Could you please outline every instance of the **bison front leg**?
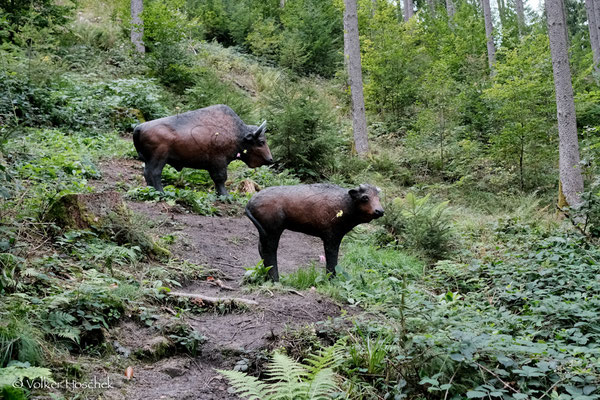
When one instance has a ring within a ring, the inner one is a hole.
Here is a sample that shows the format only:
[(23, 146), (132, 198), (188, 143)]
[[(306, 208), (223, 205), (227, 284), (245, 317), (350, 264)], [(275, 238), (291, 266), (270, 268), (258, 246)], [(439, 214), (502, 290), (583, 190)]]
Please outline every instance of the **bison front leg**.
[(217, 195), (222, 196), (227, 196), (228, 194), (227, 190), (225, 186), (225, 183), (227, 179), (227, 167), (222, 168), (214, 169), (208, 171), (211, 177), (214, 182)]
[(339, 248), (341, 243), (341, 238), (328, 238), (323, 240), (325, 253), (326, 263), (326, 270), (330, 277), (331, 278), (337, 274), (335, 269), (338, 263)]

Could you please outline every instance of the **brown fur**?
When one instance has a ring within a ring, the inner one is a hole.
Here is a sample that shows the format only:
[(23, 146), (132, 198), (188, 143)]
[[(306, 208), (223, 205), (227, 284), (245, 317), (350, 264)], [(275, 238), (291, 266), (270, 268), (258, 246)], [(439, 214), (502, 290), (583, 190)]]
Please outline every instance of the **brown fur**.
[(339, 247), (343, 236), (357, 225), (368, 222), (383, 215), (383, 210), (379, 200), (378, 189), (370, 185), (361, 185), (355, 189), (347, 190), (334, 185), (322, 184), (314, 185), (306, 185), (271, 187), (260, 192), (251, 199), (246, 208), (246, 213), (258, 229), (260, 236), (259, 251), (267, 266), (272, 266), (270, 272), (273, 279), (278, 280), (276, 253), (281, 232), (287, 229), (319, 237), (324, 241), (328, 273), (335, 274)]
[(224, 184), (227, 178), (227, 166), (233, 160), (240, 159), (252, 168), (272, 163), (273, 161), (264, 133), (265, 128), (245, 124), (232, 109), (224, 105), (216, 105), (209, 107), (151, 121), (138, 125), (134, 131), (134, 144), (140, 156), (146, 163), (144, 174), (147, 184), (162, 191), (161, 174), (166, 163), (178, 170), (185, 168), (207, 169), (215, 183), (219, 195), (227, 194)]

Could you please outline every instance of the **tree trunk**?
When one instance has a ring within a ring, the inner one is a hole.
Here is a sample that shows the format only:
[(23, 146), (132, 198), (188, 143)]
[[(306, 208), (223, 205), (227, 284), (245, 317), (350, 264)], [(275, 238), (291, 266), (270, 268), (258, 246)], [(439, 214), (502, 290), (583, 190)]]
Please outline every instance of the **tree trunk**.
[(143, 22), (141, 19), (141, 15), (143, 11), (143, 0), (131, 0), (131, 41), (134, 45), (137, 52), (141, 53), (145, 53), (145, 47), (142, 40), (143, 36)]
[(281, 7), (279, 8), (284, 8), (285, 6), (285, 0), (280, 0), (279, 6)]
[(502, 27), (503, 31), (506, 27), (506, 25), (505, 16), (506, 10), (504, 2), (504, 0), (497, 0), (498, 9), (498, 13), (500, 18), (500, 23)]
[(567, 38), (565, 26), (566, 22), (564, 18), (562, 0), (546, 0), (546, 6), (547, 20), (556, 96), (559, 139), (559, 180), (565, 199), (570, 206), (578, 206), (581, 202), (581, 194), (584, 188), (582, 175), (579, 165), (580, 160), (572, 82), (569, 64)]
[(366, 155), (369, 149), (368, 142), (363, 90), (361, 60), (357, 11), (357, 0), (344, 0), (345, 4), (344, 21), (344, 44), (346, 64), (348, 69), (349, 83), (351, 92), (353, 125), (355, 147), (357, 152), (361, 156)]
[(404, 0), (404, 20), (405, 22), (409, 20), (414, 14), (414, 5), (413, 0)]
[(592, 7), (595, 20), (596, 35), (595, 36), (597, 39), (597, 48), (600, 49), (600, 0), (592, 0), (591, 3), (592, 3)]
[(447, 14), (449, 18), (449, 19), (453, 18), (455, 13), (455, 9), (454, 5), (453, 0), (446, 0), (446, 4)]
[(491, 71), (493, 71), (493, 67), (495, 63), (495, 55), (496, 51), (494, 42), (493, 31), (493, 27), (491, 11), (490, 2), (489, 0), (481, 0), (484, 16), (485, 29), (487, 41), (488, 64)]
[(594, 3), (596, 3), (600, 0), (585, 0), (585, 5), (588, 22), (589, 33), (590, 39), (591, 48), (593, 53), (593, 62), (594, 70), (598, 72), (600, 60), (600, 35), (598, 29), (598, 22), (596, 18), (594, 7)]
[(435, 1), (433, 0), (427, 0), (427, 4), (429, 9), (429, 12), (432, 14), (430, 15), (435, 15)]
[(525, 14), (524, 9), (523, 0), (515, 0), (516, 6), (517, 20), (518, 24), (519, 34), (522, 36), (525, 25)]

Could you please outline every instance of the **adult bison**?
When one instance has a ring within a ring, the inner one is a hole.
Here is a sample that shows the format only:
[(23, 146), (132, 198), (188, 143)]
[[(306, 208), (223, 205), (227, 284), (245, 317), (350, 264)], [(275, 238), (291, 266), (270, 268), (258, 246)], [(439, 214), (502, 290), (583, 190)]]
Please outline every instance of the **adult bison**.
[(246, 125), (232, 109), (225, 105), (214, 105), (208, 107), (146, 122), (139, 125), (134, 129), (133, 136), (134, 144), (139, 156), (145, 163), (144, 176), (148, 185), (163, 191), (161, 176), (165, 164), (169, 164), (178, 171), (187, 168), (206, 169), (214, 182), (218, 195), (228, 195), (225, 186), (228, 164), (235, 159), (240, 159), (252, 168), (273, 163), (273, 159), (265, 138), (266, 120), (260, 126)]

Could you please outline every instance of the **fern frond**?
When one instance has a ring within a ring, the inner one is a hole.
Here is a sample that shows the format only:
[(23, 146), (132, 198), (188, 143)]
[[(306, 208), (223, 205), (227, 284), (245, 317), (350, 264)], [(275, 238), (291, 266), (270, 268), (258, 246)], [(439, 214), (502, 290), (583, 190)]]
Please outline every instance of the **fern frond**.
[(80, 337), (81, 331), (77, 328), (71, 327), (73, 328), (65, 328), (64, 330), (58, 331), (57, 330), (56, 335), (62, 338), (71, 340), (78, 344), (79, 344)]
[(50, 370), (46, 368), (36, 367), (27, 367), (16, 365), (0, 368), (0, 388), (6, 385), (13, 385), (16, 381), (21, 382), (25, 378), (32, 380), (44, 378), (49, 382), (54, 382), (52, 378), (52, 374)]
[(337, 344), (322, 351), (318, 354), (309, 357), (311, 365), (304, 365), (281, 353), (275, 352), (271, 361), (266, 369), (269, 376), (268, 382), (261, 382), (256, 378), (237, 371), (218, 371), (227, 377), (237, 394), (249, 400), (324, 400), (330, 398), (330, 394), (339, 390), (336, 380), (336, 375), (332, 367), (343, 361), (344, 355), (343, 348)]
[(249, 400), (271, 400), (272, 398), (268, 392), (268, 385), (265, 383), (260, 381), (256, 378), (247, 374), (237, 371), (232, 371), (218, 370), (218, 372), (228, 378), (235, 391), (235, 393)]
[(332, 368), (326, 368), (321, 370), (315, 375), (310, 383), (310, 386), (306, 398), (309, 400), (325, 400), (330, 398), (330, 394), (335, 391), (340, 390), (336, 382), (336, 375)]
[(293, 360), (289, 357), (276, 351), (273, 355), (273, 359), (267, 370), (270, 377), (269, 380), (276, 382), (299, 382), (307, 377), (308, 373), (304, 366), (298, 362)]
[(274, 352), (272, 361), (267, 369), (270, 376), (269, 381), (273, 382), (271, 386), (274, 392), (273, 400), (285, 400), (304, 399), (308, 390), (309, 385), (304, 380), (309, 377), (306, 369), (302, 364), (279, 352)]
[(309, 372), (310, 377), (314, 376), (322, 370), (326, 368), (330, 368), (334, 369), (343, 363), (345, 359), (345, 351), (343, 346), (343, 342), (340, 341), (329, 347), (318, 351), (317, 353), (309, 355), (305, 361), (306, 366)]

